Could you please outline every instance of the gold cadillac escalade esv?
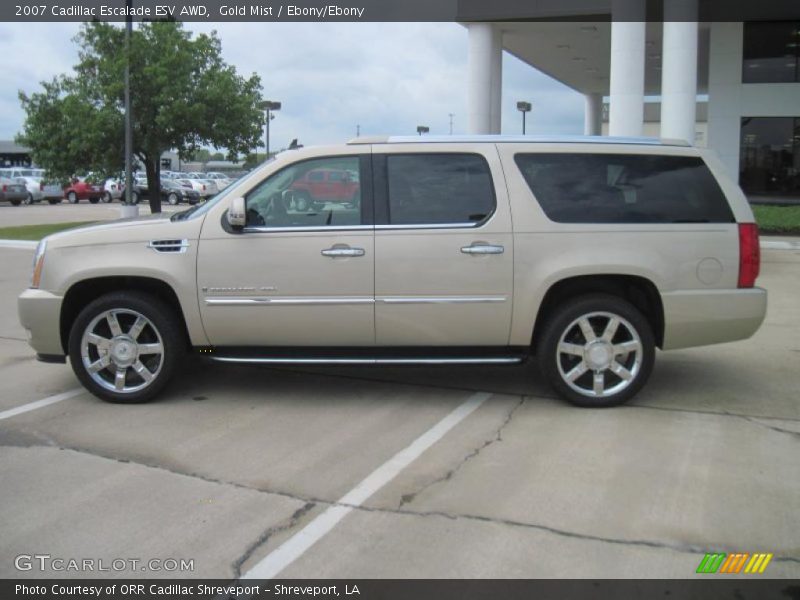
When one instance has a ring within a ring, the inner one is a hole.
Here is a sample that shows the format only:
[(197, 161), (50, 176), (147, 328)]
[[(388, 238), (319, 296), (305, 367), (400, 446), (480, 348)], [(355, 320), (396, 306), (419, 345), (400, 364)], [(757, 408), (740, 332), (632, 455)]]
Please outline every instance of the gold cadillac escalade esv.
[[(644, 385), (653, 367), (656, 347), (666, 350), (745, 339), (758, 330), (766, 311), (766, 290), (754, 287), (760, 262), (758, 234), (747, 200), (712, 154), (678, 143), (640, 138), (445, 137), (360, 138), (346, 145), (288, 150), (243, 177), (206, 203), (175, 214), (123, 220), (59, 233), (42, 240), (36, 252), (31, 286), (19, 298), (19, 316), (40, 359), (63, 362), (67, 355), (78, 378), (93, 394), (110, 401), (131, 402), (151, 399), (163, 389), (186, 352), (199, 352), (217, 361), (275, 364), (514, 364), (535, 357), (545, 377), (562, 397), (580, 406), (609, 406), (629, 400)], [(354, 190), (348, 202), (306, 201), (296, 183), (320, 172), (345, 173)]]

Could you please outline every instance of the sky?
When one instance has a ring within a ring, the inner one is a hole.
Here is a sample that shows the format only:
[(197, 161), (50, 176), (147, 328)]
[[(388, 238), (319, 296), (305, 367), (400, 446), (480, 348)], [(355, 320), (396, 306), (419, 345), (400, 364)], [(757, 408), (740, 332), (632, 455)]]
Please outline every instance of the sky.
[[(466, 133), (467, 30), (456, 23), (187, 23), (184, 27), (193, 32), (217, 31), (222, 43), (223, 58), (245, 76), (255, 72), (261, 76), (264, 98), (282, 102), (282, 108), (271, 123), (271, 149), (285, 147), (295, 137), (304, 145), (339, 143), (355, 137), (358, 124), (362, 135), (415, 135), (417, 125), (427, 125), (431, 134), (449, 134), (449, 113), (453, 113), (453, 133)], [(77, 48), (72, 39), (79, 29), (78, 23), (0, 23), (0, 139), (10, 140), (20, 131), (25, 116), (18, 101), (18, 90), (31, 93), (41, 89), (40, 82), (70, 71), (77, 60)], [(521, 133), (521, 115), (516, 109), (516, 101), (525, 100), (533, 103), (533, 111), (527, 115), (527, 133), (581, 134), (583, 130), (583, 96), (504, 52), (502, 133)]]

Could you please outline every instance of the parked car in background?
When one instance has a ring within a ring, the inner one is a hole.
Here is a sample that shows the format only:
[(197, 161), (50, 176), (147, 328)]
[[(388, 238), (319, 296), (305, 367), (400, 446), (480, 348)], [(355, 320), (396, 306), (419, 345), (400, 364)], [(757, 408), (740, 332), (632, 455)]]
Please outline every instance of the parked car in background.
[[(182, 202), (194, 205), (201, 201), (201, 197), (199, 193), (193, 189), (191, 184), (187, 181), (162, 178), (160, 188), (161, 201), (172, 205), (176, 205)], [(142, 200), (149, 197), (149, 183), (146, 177), (143, 177), (134, 179), (134, 188), (132, 192), (132, 199), (134, 204), (138, 204)]]
[(211, 180), (204, 179), (197, 173), (187, 173), (185, 178), (179, 179), (177, 181), (185, 182), (189, 182), (193, 189), (198, 192), (202, 199), (218, 194), (218, 190), (217, 185)]
[(306, 210), (313, 205), (320, 206), (327, 202), (334, 202), (352, 205), (357, 202), (360, 197), (360, 186), (358, 173), (340, 169), (314, 169), (305, 174), (302, 178), (295, 181), (291, 188), (295, 193), (295, 205), (298, 210)]
[(2, 176), (0, 176), (0, 201), (8, 201), (14, 206), (19, 206), (28, 196), (28, 191), (24, 184), (20, 183), (19, 181)]
[(87, 199), (92, 203), (98, 203), (103, 195), (103, 189), (102, 185), (86, 181), (79, 178), (74, 178), (68, 186), (64, 190), (64, 196), (70, 204), (75, 204), (82, 200)]
[(0, 176), (13, 180), (24, 185), (27, 190), (26, 198), (23, 200), (23, 204), (29, 204), (41, 201), (44, 196), (41, 182), (44, 171), (37, 169), (17, 167), (0, 169)]
[(205, 174), (206, 178), (211, 180), (215, 182), (219, 191), (228, 186), (232, 181), (228, 176), (223, 173), (219, 172), (209, 172)]
[(102, 201), (105, 203), (109, 203), (116, 200), (120, 200), (123, 198), (124, 190), (124, 184), (121, 180), (114, 178), (107, 178), (103, 185), (103, 192)]

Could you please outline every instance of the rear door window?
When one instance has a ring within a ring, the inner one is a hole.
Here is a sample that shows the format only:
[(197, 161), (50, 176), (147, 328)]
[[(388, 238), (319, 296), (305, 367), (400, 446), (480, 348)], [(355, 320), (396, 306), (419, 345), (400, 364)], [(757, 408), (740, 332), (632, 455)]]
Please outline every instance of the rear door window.
[(559, 223), (732, 223), (734, 218), (726, 199), (713, 175), (700, 157), (649, 155), (554, 153), (523, 153), (515, 155), (515, 161), (527, 183), (548, 218)]
[(443, 153), (425, 153), (421, 154), (391, 154), (387, 156), (388, 204), (388, 223), (393, 225), (480, 224), (489, 218), (495, 209), (496, 203), (491, 175), (488, 164), (482, 156), (471, 154)]

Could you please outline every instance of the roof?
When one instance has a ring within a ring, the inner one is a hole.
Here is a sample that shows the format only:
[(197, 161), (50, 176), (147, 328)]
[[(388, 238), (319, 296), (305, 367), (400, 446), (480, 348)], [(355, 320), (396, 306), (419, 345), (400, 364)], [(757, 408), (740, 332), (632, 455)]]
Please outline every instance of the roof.
[(426, 135), (424, 136), (366, 136), (355, 138), (349, 141), (348, 145), (369, 144), (423, 143), (429, 144), (444, 143), (549, 143), (606, 144), (652, 145), (673, 146), (689, 146), (684, 140), (661, 139), (650, 137), (581, 136), (577, 135), (452, 135), (434, 136)]
[(28, 154), (32, 151), (28, 148), (17, 144), (11, 140), (0, 140), (0, 153), (9, 154)]

